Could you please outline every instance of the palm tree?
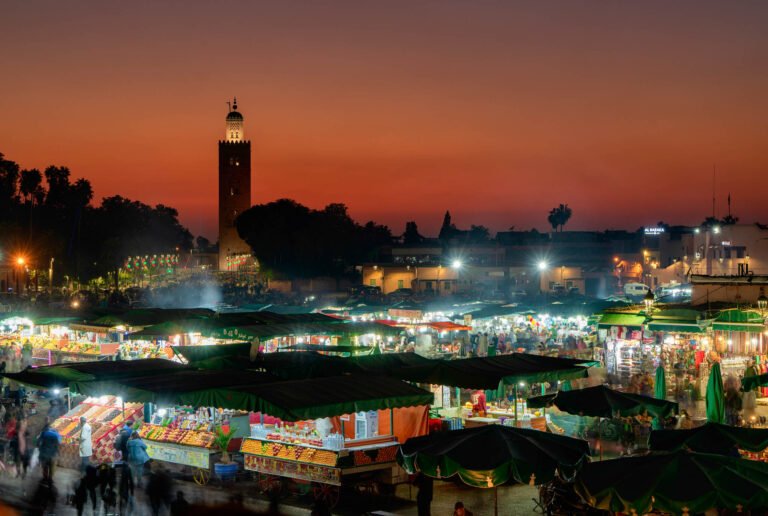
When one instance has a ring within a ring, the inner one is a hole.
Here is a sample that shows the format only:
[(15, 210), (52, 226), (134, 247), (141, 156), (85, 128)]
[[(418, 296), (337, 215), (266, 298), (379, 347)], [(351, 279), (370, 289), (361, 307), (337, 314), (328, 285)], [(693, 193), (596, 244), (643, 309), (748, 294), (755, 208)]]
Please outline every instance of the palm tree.
[(562, 232), (563, 226), (568, 222), (572, 215), (572, 211), (567, 204), (561, 204), (557, 207), (552, 209), (549, 213), (548, 220), (552, 227), (553, 231), (557, 231), (559, 226), (559, 231)]
[(22, 170), (21, 175), (19, 189), (20, 193), (27, 203), (34, 203), (35, 199), (39, 197), (37, 194), (41, 189), (42, 179), (42, 175), (38, 169), (31, 169), (27, 170)]

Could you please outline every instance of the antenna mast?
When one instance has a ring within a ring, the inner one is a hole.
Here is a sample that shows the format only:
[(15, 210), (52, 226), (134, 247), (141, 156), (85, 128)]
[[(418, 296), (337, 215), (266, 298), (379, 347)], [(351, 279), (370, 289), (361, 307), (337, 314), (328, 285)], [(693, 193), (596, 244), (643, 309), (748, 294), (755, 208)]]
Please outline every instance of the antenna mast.
[(716, 217), (716, 194), (715, 196), (716, 188), (716, 165), (713, 165), (713, 169), (712, 192), (712, 218), (715, 219)]

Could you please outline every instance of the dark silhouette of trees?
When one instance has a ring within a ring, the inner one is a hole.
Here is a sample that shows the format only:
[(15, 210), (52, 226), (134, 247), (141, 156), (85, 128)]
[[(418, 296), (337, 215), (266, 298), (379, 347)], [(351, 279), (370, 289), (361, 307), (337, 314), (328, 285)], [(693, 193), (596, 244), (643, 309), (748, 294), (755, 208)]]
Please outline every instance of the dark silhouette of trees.
[(490, 240), (490, 230), (486, 227), (482, 225), (471, 225), (470, 229), (467, 235), (468, 240), (475, 242), (486, 242)]
[(554, 231), (558, 231), (562, 232), (563, 227), (570, 219), (572, 215), (572, 211), (567, 204), (560, 204), (559, 206), (549, 211), (548, 220)]
[(55, 259), (55, 282), (59, 284), (65, 275), (85, 281), (112, 271), (124, 263), (126, 256), (175, 252), (176, 248), (186, 250), (192, 247), (192, 235), (179, 223), (177, 210), (161, 205), (154, 207), (119, 197), (106, 198), (99, 207), (92, 206), (93, 190), (89, 181), (85, 179), (70, 180), (71, 174), (67, 167), (49, 166), (42, 173), (37, 169), (23, 170), (14, 162), (6, 159), (0, 153), (0, 247), (3, 251), (3, 259), (12, 259), (15, 254), (24, 254), (32, 269), (47, 270), (50, 259)]
[(406, 221), (405, 231), (402, 236), (404, 244), (418, 244), (424, 242), (424, 237), (419, 233), (417, 225), (415, 221)]
[(438, 238), (441, 240), (447, 240), (455, 236), (457, 232), (456, 225), (452, 224), (450, 212), (446, 211), (442, 225), (440, 231)]
[(371, 222), (361, 225), (352, 220), (344, 204), (330, 204), (321, 210), (313, 210), (290, 199), (280, 199), (273, 202), (254, 206), (242, 213), (236, 222), (239, 235), (250, 245), (261, 266), (271, 273), (280, 273), (292, 276), (305, 277), (324, 275), (338, 277), (351, 274), (355, 265), (376, 259), (376, 252), (379, 247), (392, 242), (392, 235), (387, 227)]

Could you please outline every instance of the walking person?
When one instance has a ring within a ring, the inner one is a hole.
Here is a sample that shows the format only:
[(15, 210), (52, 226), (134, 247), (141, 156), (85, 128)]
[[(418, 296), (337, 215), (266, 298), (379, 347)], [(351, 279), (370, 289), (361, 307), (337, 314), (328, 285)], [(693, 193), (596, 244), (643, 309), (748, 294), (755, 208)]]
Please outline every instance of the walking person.
[(417, 502), (417, 512), (418, 516), (431, 516), (431, 504), (433, 497), (433, 479), (419, 472), (414, 482), (418, 490), (416, 498)]
[(37, 440), (37, 445), (39, 453), (39, 459), (41, 466), (43, 478), (52, 482), (54, 473), (54, 465), (59, 452), (59, 446), (61, 441), (61, 437), (55, 430), (50, 427), (50, 424), (47, 420)]
[(84, 472), (90, 464), (90, 460), (93, 453), (92, 440), (92, 428), (85, 417), (80, 417), (81, 430), (79, 440), (79, 454), (81, 461), (80, 470)]
[(28, 422), (26, 418), (23, 418), (18, 421), (15, 437), (15, 444), (13, 447), (15, 456), (14, 459), (17, 470), (17, 477), (25, 478), (29, 466), (31, 453), (30, 433), (28, 429)]
[(139, 436), (138, 432), (134, 431), (130, 439), (127, 444), (127, 457), (133, 483), (135, 487), (141, 487), (144, 464), (150, 460), (150, 458), (147, 453), (147, 446)]

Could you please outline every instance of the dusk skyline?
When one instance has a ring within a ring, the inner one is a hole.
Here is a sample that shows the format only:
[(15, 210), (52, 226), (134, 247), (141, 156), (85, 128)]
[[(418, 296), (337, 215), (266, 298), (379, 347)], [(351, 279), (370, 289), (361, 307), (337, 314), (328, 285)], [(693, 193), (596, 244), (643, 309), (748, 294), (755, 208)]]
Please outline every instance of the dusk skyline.
[(558, 203), (569, 203), (574, 214), (566, 229), (635, 228), (657, 222), (696, 224), (711, 213), (712, 167), (717, 166), (718, 216), (725, 215), (728, 193), (742, 222), (768, 221), (760, 194), (768, 187), (768, 156), (762, 151), (767, 137), (768, 37), (764, 29), (768, 5), (760, 3), (689, 2), (597, 5), (584, 2), (536, 3), (339, 3), (299, 5), (195, 2), (129, 6), (41, 2), (7, 5), (0, 45), (14, 50), (0, 55), (5, 76), (0, 91), (0, 152), (26, 168), (64, 165), (92, 182), (97, 202), (109, 194), (173, 206), (194, 233), (216, 238), (217, 141), (223, 137), (226, 101), (236, 94), (252, 149), (254, 204), (287, 197), (312, 207), (342, 201), (357, 221), (376, 220), (401, 234), (406, 220), (416, 220), (423, 234), (436, 234), (447, 208), (458, 226), (485, 224), (493, 230), (547, 228), (547, 212)]

